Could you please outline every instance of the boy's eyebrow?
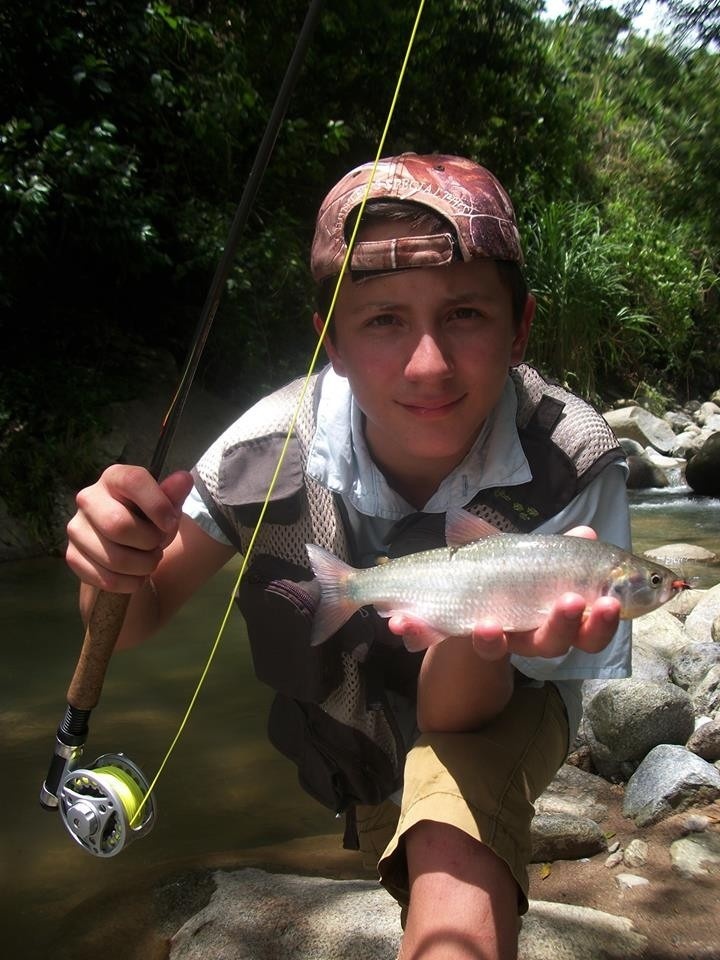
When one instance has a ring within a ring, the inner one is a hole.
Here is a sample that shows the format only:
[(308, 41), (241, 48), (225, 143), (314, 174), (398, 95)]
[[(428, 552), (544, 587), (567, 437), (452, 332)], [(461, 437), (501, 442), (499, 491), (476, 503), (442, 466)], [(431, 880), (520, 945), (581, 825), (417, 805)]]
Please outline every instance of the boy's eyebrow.
[[(498, 296), (494, 293), (488, 293), (475, 289), (450, 294), (441, 301), (444, 306), (449, 306), (473, 301), (494, 302)], [(345, 311), (351, 314), (359, 313), (368, 310), (390, 310), (405, 306), (408, 301), (404, 299), (396, 300), (389, 299), (367, 300)]]

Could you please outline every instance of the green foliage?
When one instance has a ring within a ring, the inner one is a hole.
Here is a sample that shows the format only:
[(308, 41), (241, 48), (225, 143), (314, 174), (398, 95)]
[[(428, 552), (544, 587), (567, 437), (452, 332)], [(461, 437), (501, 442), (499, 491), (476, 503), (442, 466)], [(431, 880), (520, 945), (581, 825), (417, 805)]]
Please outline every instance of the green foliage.
[(537, 310), (530, 350), (530, 360), (555, 376), (566, 379), (570, 386), (595, 400), (598, 384), (616, 371), (638, 363), (653, 340), (651, 318), (628, 307), (629, 293), (622, 268), (624, 247), (603, 231), (599, 216), (592, 208), (572, 202), (549, 203), (540, 213), (530, 229), (526, 246), (529, 283), (537, 299)]
[[(139, 353), (161, 347), (182, 362), (306, 9), (307, 0), (278, 0), (274, 3), (192, 0), (5, 0), (0, 9), (0, 302), (3, 368), (0, 374), (0, 481), (20, 509), (46, 516), (57, 476), (73, 488), (95, 469), (83, 451), (101, 428), (98, 411), (108, 400), (135, 389)], [(539, 301), (533, 356), (547, 369), (591, 396), (612, 380), (653, 383), (652, 368), (689, 394), (719, 376), (717, 272), (720, 255), (720, 72), (713, 44), (688, 48), (637, 37), (628, 16), (600, 3), (577, 3), (556, 24), (540, 20), (541, 0), (451, 0), (427, 4), (385, 149), (388, 154), (408, 149), (468, 154), (493, 169), (508, 187), (527, 230), (528, 271)], [(415, 15), (415, 5), (373, 0), (327, 3), (236, 257), (199, 373), (204, 384), (241, 404), (306, 367), (310, 353), (313, 292), (306, 267), (315, 211), (328, 186), (351, 166), (374, 157)], [(703, 24), (713, 26), (713, 10), (702, 9)], [(668, 0), (687, 25), (691, 15)]]

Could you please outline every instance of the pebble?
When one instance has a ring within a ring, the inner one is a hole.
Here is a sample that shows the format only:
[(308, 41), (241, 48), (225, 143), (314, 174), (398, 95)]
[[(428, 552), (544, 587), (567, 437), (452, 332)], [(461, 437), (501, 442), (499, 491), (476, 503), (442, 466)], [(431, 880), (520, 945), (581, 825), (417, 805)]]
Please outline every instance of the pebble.
[(605, 866), (610, 869), (614, 868), (623, 862), (623, 851), (618, 849), (611, 854), (605, 861)]
[(642, 839), (636, 838), (631, 841), (623, 853), (623, 860), (626, 866), (633, 868), (642, 867), (647, 863), (648, 853), (649, 852), (648, 843)]
[(638, 875), (627, 873), (616, 874), (616, 880), (622, 888), (629, 889), (649, 885), (650, 881), (646, 878)]
[(685, 818), (683, 825), (684, 830), (688, 833), (697, 832), (701, 832), (707, 829), (711, 822), (710, 818), (708, 816), (699, 814), (691, 814)]

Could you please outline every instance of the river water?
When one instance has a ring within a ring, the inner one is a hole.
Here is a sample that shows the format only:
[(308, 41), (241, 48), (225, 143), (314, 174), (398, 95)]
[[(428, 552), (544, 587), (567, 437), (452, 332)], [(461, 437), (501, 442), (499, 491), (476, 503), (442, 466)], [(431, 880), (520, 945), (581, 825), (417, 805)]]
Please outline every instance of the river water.
[[(254, 679), (240, 618), (233, 615), (187, 727), (156, 788), (159, 813), (154, 831), (113, 858), (98, 859), (87, 854), (67, 836), (57, 815), (41, 811), (37, 799), (54, 743), (54, 731), (64, 711), (64, 697), (82, 639), (77, 612), (75, 580), (60, 560), (42, 559), (0, 565), (0, 634), (5, 644), (0, 688), (0, 740), (6, 784), (0, 799), (0, 859), (4, 954), (26, 960), (48, 954), (58, 935), (77, 937), (77, 949), (70, 948), (74, 960), (87, 960), (97, 952), (84, 947), (80, 931), (111, 905), (117, 892), (169, 873), (176, 867), (229, 851), (243, 851), (263, 845), (282, 845), (294, 838), (338, 834), (342, 827), (332, 814), (305, 796), (297, 785), (293, 767), (269, 747), (263, 734), (270, 692)], [(177, 729), (205, 663), (234, 582), (237, 566), (231, 563), (211, 584), (207, 585), (152, 644), (113, 657), (99, 706), (92, 715), (86, 762), (106, 752), (123, 752), (153, 776)], [(632, 498), (632, 524), (636, 552), (671, 542), (694, 542), (720, 554), (720, 501), (688, 497), (685, 490), (647, 492)], [(679, 571), (701, 588), (720, 581), (720, 569), (698, 566)], [(116, 945), (106, 955), (123, 955)]]

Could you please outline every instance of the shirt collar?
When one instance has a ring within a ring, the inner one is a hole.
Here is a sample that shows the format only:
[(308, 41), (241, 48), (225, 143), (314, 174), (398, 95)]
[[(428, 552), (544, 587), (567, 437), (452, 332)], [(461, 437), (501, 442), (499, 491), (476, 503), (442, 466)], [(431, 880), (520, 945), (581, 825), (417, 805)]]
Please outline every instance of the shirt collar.
[[(310, 446), (307, 467), (308, 474), (331, 490), (337, 492), (361, 513), (393, 520), (399, 519), (416, 510), (390, 487), (370, 456), (364, 437), (362, 413), (355, 402), (346, 379), (337, 375), (330, 368), (323, 380), (317, 414), (316, 431)], [(440, 513), (452, 506), (464, 506), (481, 490), (491, 487), (517, 485), (531, 480), (531, 473), (519, 439), (516, 424), (517, 399), (512, 380), (508, 377), (499, 402), (486, 421), (467, 456), (443, 481), (423, 508), (424, 512)]]

